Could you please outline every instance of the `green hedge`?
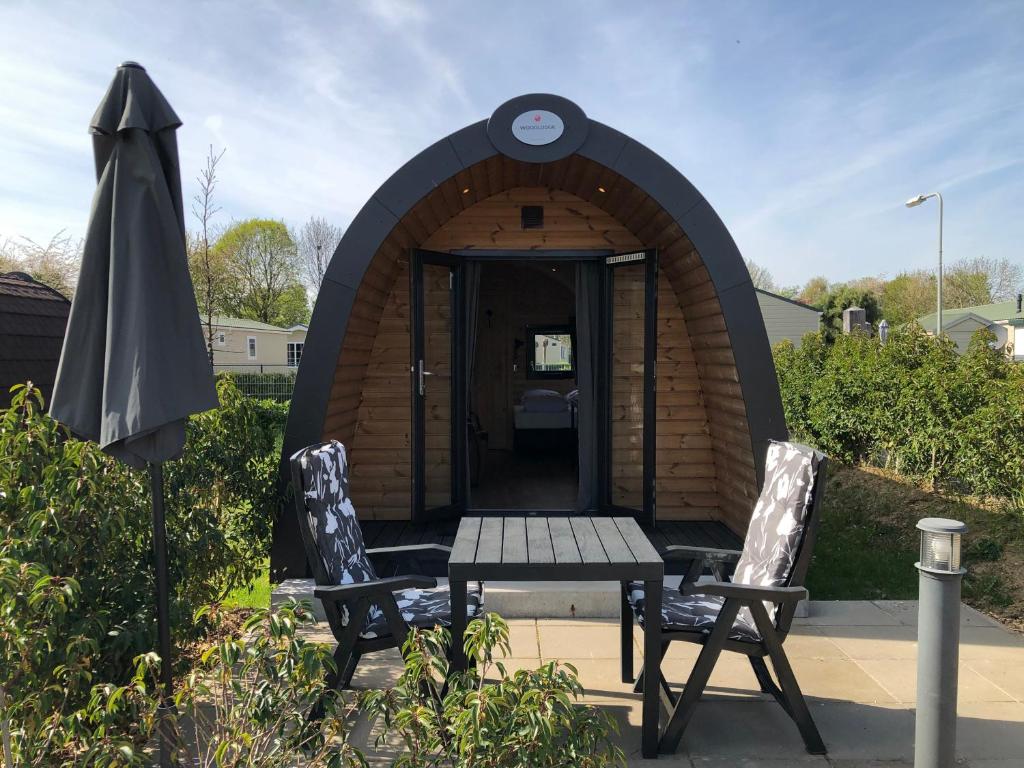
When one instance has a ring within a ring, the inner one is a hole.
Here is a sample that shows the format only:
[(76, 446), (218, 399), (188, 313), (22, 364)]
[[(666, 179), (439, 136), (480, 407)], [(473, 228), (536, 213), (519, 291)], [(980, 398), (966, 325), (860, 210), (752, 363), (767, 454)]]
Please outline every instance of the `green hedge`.
[(290, 400), (295, 382), (296, 374), (292, 372), (279, 373), (237, 372), (232, 371), (219, 374), (220, 376), (231, 378), (240, 392), (246, 396), (267, 399), (279, 402), (286, 402)]
[(798, 349), (787, 340), (774, 347), (774, 355), (787, 422), (794, 437), (812, 442), (830, 455), (847, 462), (867, 461), (957, 492), (1018, 498), (1024, 491), (1024, 369), (990, 346), (995, 337), (985, 329), (976, 333), (964, 355), (959, 355), (950, 339), (935, 340), (915, 325), (893, 332), (884, 346), (877, 338), (861, 333), (840, 336), (830, 345), (818, 334), (806, 335)]

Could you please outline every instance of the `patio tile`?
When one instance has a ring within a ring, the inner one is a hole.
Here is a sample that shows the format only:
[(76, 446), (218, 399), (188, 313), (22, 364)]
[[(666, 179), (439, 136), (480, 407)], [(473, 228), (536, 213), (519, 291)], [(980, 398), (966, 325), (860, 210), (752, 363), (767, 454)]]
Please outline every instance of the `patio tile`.
[(537, 624), (540, 641), (540, 653), (543, 658), (619, 658), (619, 630), (616, 623), (603, 624), (594, 622), (585, 622), (568, 624), (564, 623), (553, 624), (547, 621), (541, 621)]
[(848, 659), (821, 659), (795, 658), (790, 662), (805, 697), (847, 702), (878, 703), (895, 703), (896, 699), (853, 661)]
[(960, 706), (958, 712), (957, 753), (968, 758), (973, 762), (982, 759), (1008, 759), (1019, 760), (1024, 753), (1024, 704), (1016, 703), (972, 702)]
[[(912, 626), (917, 626), (918, 620), (918, 601), (900, 600), (889, 600), (885, 601), (873, 601), (876, 606), (898, 619), (901, 624)], [(980, 626), (1001, 628), (999, 622), (973, 608), (961, 603), (960, 610), (960, 620), (961, 626)]]
[(617, 632), (619, 627), (619, 619), (617, 618), (542, 618), (537, 620), (539, 624), (547, 626), (599, 627), (612, 628)]
[(1008, 662), (1020, 665), (1024, 663), (1024, 638), (1004, 628), (1003, 627), (961, 627), (960, 634), (960, 660), (986, 660)]
[(351, 682), (351, 688), (358, 690), (379, 689), (393, 686), (397, 681), (404, 668), (400, 652), (393, 648), (367, 654), (362, 657), (357, 666)]
[(845, 654), (854, 659), (915, 659), (917, 643), (916, 628), (905, 626), (857, 627), (844, 626), (829, 626), (817, 628)]
[(691, 759), (684, 754), (671, 755), (660, 755), (656, 758), (652, 759), (645, 759), (638, 753), (627, 757), (627, 768), (693, 768), (694, 764)]
[(972, 659), (961, 662), (961, 674), (965, 667), (980, 675), (1008, 694), (1017, 701), (1024, 703), (1024, 657), (1018, 663), (1012, 664), (986, 659)]
[(808, 756), (796, 727), (777, 703), (756, 700), (736, 701), (702, 700), (697, 706), (693, 717), (684, 735), (682, 744), (694, 759), (701, 756), (725, 758), (756, 758), (768, 755), (781, 759), (802, 758)]
[(830, 760), (877, 760), (881, 761), (902, 760), (913, 761), (914, 716), (911, 709), (897, 705), (872, 705), (860, 703), (835, 702), (812, 703), (811, 711), (829, 753)]
[[(917, 673), (915, 660), (861, 660), (856, 663), (899, 702), (912, 703), (916, 702)], [(958, 701), (962, 704), (968, 702), (985, 702), (1014, 701), (1013, 697), (976, 672), (962, 664), (959, 670), (958, 689)]]
[(810, 617), (794, 619), (794, 625), (829, 626), (897, 626), (901, 623), (896, 617), (880, 608), (871, 601), (811, 601)]
[(802, 658), (842, 658), (846, 655), (832, 640), (825, 632), (824, 628), (804, 625), (805, 626), (794, 626), (784, 642), (784, 649), (789, 659)]
[[(691, 758), (693, 768), (812, 768), (816, 766), (827, 766), (831, 763), (823, 756), (806, 755), (801, 756), (793, 756), (786, 758), (764, 757), (723, 757), (699, 756)], [(773, 751), (769, 747), (761, 752), (769, 752)]]
[[(770, 700), (770, 695), (760, 693), (756, 678), (746, 657), (733, 653), (724, 653), (719, 659), (708, 682), (704, 695), (709, 699), (727, 699)], [(693, 667), (693, 660), (684, 660), (667, 658), (663, 668), (666, 677), (674, 688), (678, 690), (684, 685)]]
[(530, 619), (508, 620), (511, 651), (510, 657), (521, 658), (539, 657), (540, 653), (538, 640), (537, 621)]
[(559, 659), (563, 663), (571, 664), (577, 669), (578, 677), (586, 692), (586, 696), (596, 696), (609, 697), (632, 695), (632, 683), (625, 683), (621, 681), (621, 671), (618, 659)]

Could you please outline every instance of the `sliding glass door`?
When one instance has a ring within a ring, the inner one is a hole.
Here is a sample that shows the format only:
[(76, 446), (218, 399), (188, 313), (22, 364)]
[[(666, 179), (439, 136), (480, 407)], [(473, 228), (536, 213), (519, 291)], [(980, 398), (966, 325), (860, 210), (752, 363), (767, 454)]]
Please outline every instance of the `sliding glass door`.
[(657, 344), (657, 250), (648, 250), (605, 257), (605, 311), (603, 355), (604, 373), (600, 399), (605, 419), (603, 434), (604, 506), (612, 513), (632, 514), (643, 523), (653, 524), (655, 519), (655, 461), (656, 441), (655, 364)]

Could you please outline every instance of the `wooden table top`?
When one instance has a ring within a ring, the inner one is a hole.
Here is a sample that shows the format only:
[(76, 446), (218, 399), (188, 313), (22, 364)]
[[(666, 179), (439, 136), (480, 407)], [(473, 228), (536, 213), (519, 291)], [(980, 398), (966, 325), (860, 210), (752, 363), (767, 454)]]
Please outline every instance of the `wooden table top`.
[(462, 519), (449, 557), (449, 575), (452, 580), (490, 579), (497, 580), (659, 580), (664, 578), (664, 562), (635, 520), (631, 517), (545, 516), (514, 516), (510, 517), (467, 517)]

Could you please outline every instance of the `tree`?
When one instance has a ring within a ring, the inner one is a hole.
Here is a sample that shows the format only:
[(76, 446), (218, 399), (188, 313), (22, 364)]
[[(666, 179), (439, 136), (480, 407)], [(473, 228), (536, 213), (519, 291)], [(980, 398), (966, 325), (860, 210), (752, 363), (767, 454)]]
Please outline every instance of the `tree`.
[(316, 295), (319, 291), (328, 265), (343, 235), (343, 230), (321, 218), (311, 217), (301, 228), (295, 238), (304, 279), (307, 285)]
[(934, 274), (924, 270), (901, 273), (884, 285), (881, 294), (881, 313), (891, 325), (901, 325), (912, 321), (916, 318), (936, 310), (936, 279)]
[(823, 276), (817, 276), (809, 279), (797, 297), (799, 301), (814, 307), (821, 308), (828, 293), (830, 287), (827, 279)]
[(774, 291), (775, 287), (774, 281), (770, 272), (765, 268), (760, 266), (750, 259), (746, 259), (746, 265), (750, 274), (751, 280), (755, 288), (767, 291)]
[(989, 276), (970, 260), (962, 260), (955, 263), (944, 272), (943, 279), (943, 308), (961, 308), (992, 303), (992, 297), (989, 285)]
[(299, 284), (299, 266), (296, 246), (283, 222), (265, 219), (250, 219), (235, 224), (224, 232), (216, 243), (215, 252), (226, 260), (227, 270), (234, 282), (235, 295), (226, 297), (226, 308), (234, 315), (272, 324), (281, 313), (280, 302), (292, 287)]
[(298, 324), (308, 324), (310, 317), (310, 311), (306, 287), (299, 283), (293, 283), (283, 292), (276, 305), (276, 313), (271, 321), (272, 324), (284, 327), (288, 327)]
[(828, 293), (820, 306), (822, 313), (822, 327), (825, 338), (830, 342), (834, 342), (836, 338), (842, 334), (842, 316), (845, 309), (856, 306), (865, 310), (867, 323), (874, 324), (879, 318), (879, 306), (877, 297), (873, 292), (846, 285), (837, 286)]
[(1012, 263), (1007, 259), (990, 259), (983, 256), (956, 261), (944, 276), (944, 305), (952, 307), (964, 307), (1012, 300), (1024, 285), (1024, 268), (1019, 264)]
[(200, 229), (196, 238), (189, 238), (189, 266), (195, 288), (197, 303), (205, 320), (208, 355), (212, 365), (214, 357), (213, 347), (214, 331), (213, 317), (222, 303), (228, 277), (223, 258), (214, 252), (211, 242), (211, 220), (221, 209), (214, 204), (214, 193), (217, 182), (216, 174), (217, 166), (226, 149), (216, 154), (210, 144), (205, 167), (197, 178), (200, 189), (193, 199), (192, 213), (198, 222)]
[(45, 245), (24, 237), (15, 240), (7, 239), (0, 247), (0, 272), (20, 271), (30, 275), (34, 279), (58, 291), (68, 298), (72, 298), (76, 286), (84, 243), (80, 238), (76, 240), (62, 230), (56, 233)]

